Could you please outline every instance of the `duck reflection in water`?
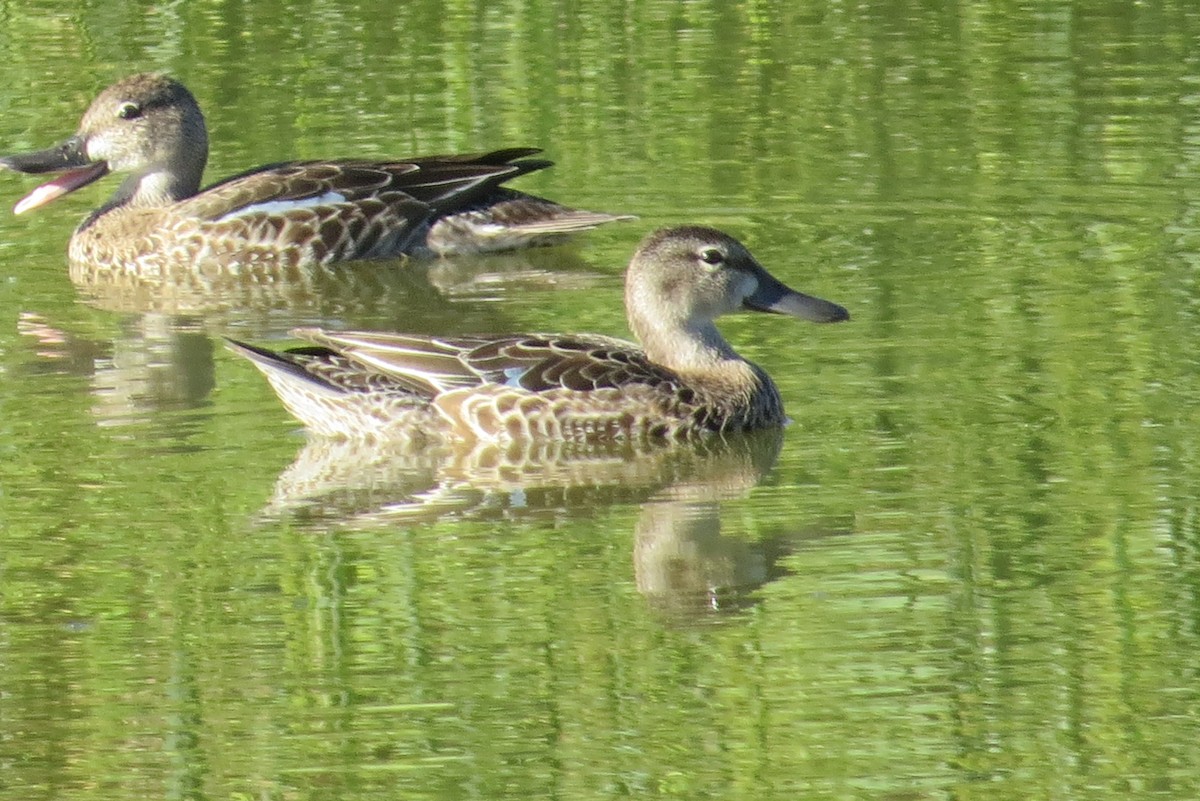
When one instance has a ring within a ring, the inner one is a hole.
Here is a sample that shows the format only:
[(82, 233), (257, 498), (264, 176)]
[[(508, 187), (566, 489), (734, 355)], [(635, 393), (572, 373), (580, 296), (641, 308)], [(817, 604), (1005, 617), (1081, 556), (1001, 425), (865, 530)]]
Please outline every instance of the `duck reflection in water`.
[[(745, 498), (775, 466), (784, 432), (777, 428), (652, 447), (611, 444), (581, 448), (562, 443), (417, 447), (410, 443), (312, 438), (277, 480), (273, 497), (258, 516), (261, 525), (283, 522), (294, 528), (311, 531), (384, 529), (445, 521), (582, 521), (619, 519), (621, 507), (637, 507), (632, 539), (632, 566), (637, 589), (657, 615), (674, 625), (718, 619), (756, 603), (758, 587), (788, 574), (782, 559), (813, 538), (843, 533), (846, 526), (794, 521), (773, 533), (750, 535), (721, 519), (727, 508)], [(596, 531), (598, 538), (628, 537), (624, 532)]]
[(59, 322), (33, 310), (21, 313), (16, 327), (28, 345), (25, 369), (34, 374), (68, 374), (88, 378), (94, 398), (93, 411), (96, 422), (106, 426), (145, 422), (158, 413), (201, 408), (211, 403), (210, 393), (215, 386), (214, 337), (234, 327), (253, 336), (279, 337), (295, 326), (336, 318), (354, 326), (402, 318), (427, 331), (498, 330), (508, 326), (504, 304), (494, 302), (521, 290), (588, 286), (596, 282), (600, 273), (570, 249), (553, 248), (421, 262), (398, 271), (390, 262), (363, 263), (350, 270), (320, 269), (296, 276), (294, 281), (277, 280), (258, 283), (231, 275), (213, 277), (185, 271), (152, 277), (90, 270), (79, 272), (88, 282), (76, 284), (86, 304), (122, 316), (114, 336), (100, 337), (71, 321)]

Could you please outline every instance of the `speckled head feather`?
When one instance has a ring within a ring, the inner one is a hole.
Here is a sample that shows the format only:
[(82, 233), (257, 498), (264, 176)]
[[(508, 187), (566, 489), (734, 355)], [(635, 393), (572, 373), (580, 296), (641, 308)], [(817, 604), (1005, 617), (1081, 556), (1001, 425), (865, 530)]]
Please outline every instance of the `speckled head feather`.
[[(78, 136), (83, 140), (83, 150), (90, 162), (105, 162), (113, 173), (132, 172), (133, 187), (141, 191), (141, 197), (131, 197), (130, 201), (148, 205), (162, 205), (194, 195), (198, 191), (208, 154), (208, 138), (204, 118), (193, 95), (179, 82), (159, 74), (140, 74), (125, 79), (104, 90), (92, 103), (81, 120)], [(152, 187), (146, 178), (162, 175), (162, 187)]]

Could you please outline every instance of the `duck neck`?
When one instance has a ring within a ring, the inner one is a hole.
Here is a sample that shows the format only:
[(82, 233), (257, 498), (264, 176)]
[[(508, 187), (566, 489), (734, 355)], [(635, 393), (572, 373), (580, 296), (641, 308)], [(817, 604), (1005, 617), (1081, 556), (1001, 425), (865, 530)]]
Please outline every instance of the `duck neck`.
[(708, 422), (716, 428), (752, 428), (783, 423), (786, 419), (778, 389), (768, 374), (756, 365), (737, 354), (712, 323), (693, 325), (634, 319), (631, 315), (631, 327), (642, 343), (649, 360), (671, 370), (678, 375), (689, 388), (700, 393), (713, 416)]
[(190, 179), (164, 170), (132, 175), (127, 178), (109, 200), (86, 217), (76, 232), (89, 228), (102, 217), (117, 210), (156, 209), (165, 207), (196, 194), (199, 182), (198, 176)]
[(145, 172), (128, 177), (113, 196), (110, 206), (127, 205), (132, 207), (149, 208), (166, 206), (195, 195), (199, 188), (200, 174), (184, 174), (166, 169), (152, 169)]
[(713, 323), (692, 324), (682, 321), (649, 322), (645, 320), (631, 320), (631, 326), (651, 361), (677, 371), (688, 372), (746, 363), (721, 335)]

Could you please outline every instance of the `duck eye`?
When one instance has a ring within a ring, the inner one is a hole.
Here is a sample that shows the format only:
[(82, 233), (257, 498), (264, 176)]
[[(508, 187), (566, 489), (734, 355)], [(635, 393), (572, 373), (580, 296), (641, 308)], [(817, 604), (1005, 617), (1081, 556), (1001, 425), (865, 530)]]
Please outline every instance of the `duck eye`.
[(142, 109), (138, 104), (131, 102), (127, 102), (122, 104), (118, 111), (118, 115), (121, 119), (130, 120), (139, 118), (142, 114)]
[(717, 248), (705, 248), (699, 252), (699, 258), (705, 263), (712, 266), (720, 264), (724, 261), (724, 255)]

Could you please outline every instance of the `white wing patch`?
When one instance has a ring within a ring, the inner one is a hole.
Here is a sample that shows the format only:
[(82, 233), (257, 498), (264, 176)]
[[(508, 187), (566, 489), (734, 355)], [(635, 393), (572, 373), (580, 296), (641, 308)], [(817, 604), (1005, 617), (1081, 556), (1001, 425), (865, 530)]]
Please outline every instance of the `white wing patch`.
[(504, 370), (505, 379), (504, 384), (510, 387), (521, 388), (521, 379), (528, 370), (526, 367), (511, 367)]
[(222, 216), (216, 221), (223, 222), (254, 214), (268, 214), (283, 213), (293, 210), (342, 203), (346, 202), (346, 197), (340, 193), (329, 191), (321, 195), (299, 200), (279, 200), (249, 205)]

